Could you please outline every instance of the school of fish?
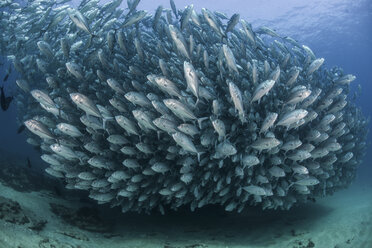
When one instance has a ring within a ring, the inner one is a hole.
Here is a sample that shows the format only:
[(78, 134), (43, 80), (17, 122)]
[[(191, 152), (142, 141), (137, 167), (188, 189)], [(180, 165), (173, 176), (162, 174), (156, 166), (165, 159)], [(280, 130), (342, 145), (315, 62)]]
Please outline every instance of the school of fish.
[(330, 194), (349, 185), (353, 180), (365, 153), (368, 121), (349, 97), (349, 84), (357, 78), (337, 67), (325, 69), (324, 58), (317, 58), (310, 48), (289, 37), (283, 37), (268, 27), (253, 29), (252, 25), (235, 14), (229, 18), (225, 14), (203, 8), (199, 12), (191, 5), (179, 10), (171, 0), (169, 9), (159, 6), (153, 13), (136, 9), (140, 0), (127, 0), (127, 8), (120, 7), (123, 0), (115, 0), (102, 4), (97, 0), (84, 0), (74, 7), (65, 0), (36, 0), (20, 4), (7, 0), (0, 0), (0, 54), (10, 60), (18, 75), (16, 82), (18, 89), (13, 101), (17, 108), (19, 125), (24, 124), (28, 131), (28, 143), (41, 151), (41, 158), (48, 164), (47, 173), (64, 181), (67, 189), (89, 190), (89, 197), (101, 204), (106, 203), (122, 208), (122, 212), (133, 211), (149, 213), (154, 210), (162, 212), (188, 205), (192, 211), (208, 204), (222, 205), (226, 211), (242, 211), (246, 205), (259, 205), (264, 209), (290, 209), (293, 205)]

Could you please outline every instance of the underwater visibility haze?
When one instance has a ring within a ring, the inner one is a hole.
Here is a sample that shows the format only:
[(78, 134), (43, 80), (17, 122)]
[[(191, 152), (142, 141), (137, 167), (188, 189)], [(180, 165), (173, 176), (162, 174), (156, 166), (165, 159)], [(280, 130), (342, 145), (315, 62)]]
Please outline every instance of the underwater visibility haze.
[(297, 1), (145, 1), (133, 0), (97, 1), (93, 0), (73, 1), (20, 1), (0, 0), (1, 111), (0, 116), (0, 247), (297, 247), (372, 247), (372, 186), (370, 117), (372, 109), (371, 87), (372, 2), (367, 0)]

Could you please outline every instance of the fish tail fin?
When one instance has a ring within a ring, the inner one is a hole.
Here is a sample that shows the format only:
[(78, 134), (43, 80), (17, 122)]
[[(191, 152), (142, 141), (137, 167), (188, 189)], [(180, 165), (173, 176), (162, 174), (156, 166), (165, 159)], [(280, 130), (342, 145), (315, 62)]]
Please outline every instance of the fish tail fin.
[(198, 118), (197, 120), (199, 128), (202, 129), (202, 121), (206, 120), (209, 118), (207, 117), (200, 117), (202, 118)]
[(199, 98), (197, 98), (197, 100), (194, 106), (194, 108), (196, 108), (200, 102)]
[(287, 190), (289, 190), (289, 188), (295, 183), (290, 183), (288, 187), (287, 186)]
[(240, 120), (242, 123), (243, 124), (247, 122), (244, 112), (243, 114), (239, 116)]
[(106, 122), (111, 120), (115, 118), (113, 117), (107, 117), (102, 119), (103, 121), (103, 129), (106, 130)]
[(197, 155), (198, 161), (200, 164), (200, 159), (201, 155), (205, 153), (206, 152), (198, 152)]
[(103, 123), (102, 124), (103, 129), (106, 130), (106, 121), (107, 121), (104, 117), (102, 120)]

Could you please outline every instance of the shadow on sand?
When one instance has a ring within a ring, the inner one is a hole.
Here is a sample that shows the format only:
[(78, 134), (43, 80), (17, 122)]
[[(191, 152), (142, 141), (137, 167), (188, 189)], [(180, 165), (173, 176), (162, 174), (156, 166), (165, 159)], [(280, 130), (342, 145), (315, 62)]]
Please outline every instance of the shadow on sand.
[[(219, 206), (207, 206), (194, 212), (190, 212), (189, 208), (184, 208), (176, 212), (170, 210), (163, 216), (158, 213), (154, 213), (149, 215), (129, 213), (123, 214), (117, 209), (111, 209), (110, 214), (106, 214), (105, 218), (115, 225), (114, 232), (119, 236), (124, 233), (134, 238), (151, 237), (173, 242), (189, 240), (190, 242), (197, 241), (200, 243), (225, 243), (231, 245), (252, 245), (265, 246), (275, 244), (275, 239), (286, 240), (303, 234), (304, 225), (308, 228), (315, 224), (321, 222), (324, 217), (332, 212), (332, 208), (315, 203), (307, 203), (293, 208), (288, 211), (272, 210), (262, 210), (258, 207), (249, 207), (241, 214), (225, 212), (223, 208)], [(108, 209), (104, 206), (100, 207), (101, 213), (108, 213)]]

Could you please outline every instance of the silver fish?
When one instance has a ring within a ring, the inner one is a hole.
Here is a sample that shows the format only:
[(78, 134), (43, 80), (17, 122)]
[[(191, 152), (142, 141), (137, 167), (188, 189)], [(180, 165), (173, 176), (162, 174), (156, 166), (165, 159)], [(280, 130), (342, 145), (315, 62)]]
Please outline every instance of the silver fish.
[(91, 31), (84, 16), (78, 10), (71, 8), (69, 8), (68, 10), (67, 8), (68, 14), (70, 18), (78, 28), (92, 35)]
[(261, 152), (262, 150), (271, 149), (277, 147), (280, 143), (280, 141), (278, 139), (274, 138), (261, 138), (251, 144), (251, 146), (255, 149), (256, 149)]
[(27, 128), (28, 129), (33, 133), (40, 137), (40, 138), (47, 139), (54, 139), (56, 138), (49, 130), (45, 125), (38, 121), (31, 119), (24, 122), (24, 123)]
[(307, 70), (307, 75), (311, 75), (314, 72), (319, 69), (319, 68), (324, 62), (324, 58), (320, 58), (315, 60), (309, 65), (309, 66)]
[(40, 90), (35, 89), (35, 90), (30, 91), (31, 94), (34, 98), (36, 100), (40, 103), (46, 106), (54, 108), (56, 107), (56, 105), (52, 99), (50, 98), (48, 94)]
[(224, 56), (226, 60), (227, 65), (230, 71), (235, 71), (238, 75), (239, 73), (235, 59), (235, 58), (232, 51), (231, 50), (227, 45), (223, 44), (222, 48)]
[(260, 128), (260, 133), (264, 133), (273, 126), (278, 116), (278, 114), (276, 113), (271, 112), (269, 113), (268, 113), (266, 117), (262, 123), (261, 130)]
[(254, 101), (258, 101), (260, 104), (260, 99), (270, 91), (273, 87), (275, 83), (275, 81), (273, 80), (267, 80), (257, 86), (254, 92), (252, 97), (251, 102), (252, 104)]
[(199, 99), (199, 80), (196, 74), (196, 72), (192, 64), (186, 61), (184, 63), (184, 74), (187, 84), (187, 86), (191, 91), (197, 99), (196, 105), (198, 103)]
[(229, 88), (229, 92), (233, 102), (236, 110), (238, 110), (240, 120), (243, 122), (245, 122), (245, 115), (243, 107), (243, 104), (242, 95), (239, 89), (233, 82), (229, 81), (228, 82)]
[(305, 118), (308, 113), (309, 112), (303, 109), (297, 109), (285, 114), (278, 122), (276, 125), (277, 126), (284, 126), (289, 127), (289, 125), (290, 125), (297, 122), (302, 119)]
[(79, 131), (79, 129), (72, 125), (67, 123), (59, 123), (57, 126), (58, 129), (65, 134), (70, 136), (73, 137), (79, 137), (84, 135)]
[(94, 102), (89, 99), (88, 97), (80, 93), (71, 93), (70, 96), (72, 101), (81, 109), (85, 111), (87, 115), (91, 115), (97, 117), (102, 118), (102, 116)]
[(130, 26), (142, 20), (147, 14), (147, 12), (142, 10), (140, 11), (138, 11), (132, 15), (128, 17), (127, 18), (123, 23), (121, 26), (121, 28), (125, 28)]

